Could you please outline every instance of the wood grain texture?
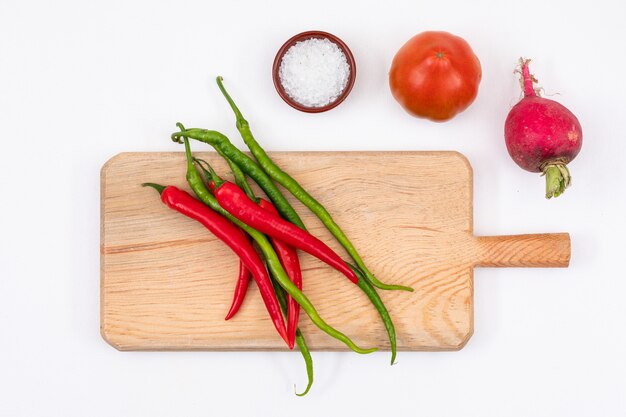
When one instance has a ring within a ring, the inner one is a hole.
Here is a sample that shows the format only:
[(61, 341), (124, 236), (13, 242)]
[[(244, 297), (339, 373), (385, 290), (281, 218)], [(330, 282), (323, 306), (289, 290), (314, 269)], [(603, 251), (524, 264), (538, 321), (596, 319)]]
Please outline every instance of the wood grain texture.
[[(474, 238), (472, 222), (472, 170), (467, 160), (457, 152), (293, 152), (271, 154), (272, 158), (324, 204), (351, 239), (369, 267), (382, 281), (412, 286), (416, 292), (380, 292), (396, 325), (399, 350), (454, 350), (462, 348), (473, 333), (473, 266), (567, 266), (569, 259), (569, 238), (567, 234), (488, 237)], [(161, 203), (155, 191), (139, 185), (148, 181), (177, 186), (186, 189), (184, 153), (122, 153), (109, 160), (101, 170), (101, 334), (110, 344), (121, 350), (282, 350), (286, 347), (276, 334), (253, 283), (239, 313), (227, 323), (224, 318), (230, 304), (238, 267), (237, 257), (197, 223), (169, 209)], [(362, 293), (342, 275), (307, 255), (302, 253), (304, 290), (327, 322), (348, 335), (360, 346), (388, 349), (386, 334), (376, 312)], [(315, 328), (303, 312), (300, 326), (312, 350), (345, 350), (344, 346)], [(311, 231), (345, 257), (345, 253), (316, 218), (298, 202), (288, 196)], [(201, 153), (219, 172), (226, 173), (228, 167), (213, 153)]]

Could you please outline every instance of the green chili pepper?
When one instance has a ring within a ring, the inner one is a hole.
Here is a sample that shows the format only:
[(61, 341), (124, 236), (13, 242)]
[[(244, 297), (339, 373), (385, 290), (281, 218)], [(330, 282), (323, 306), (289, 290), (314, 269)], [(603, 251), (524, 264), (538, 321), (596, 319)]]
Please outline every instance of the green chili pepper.
[[(265, 173), (257, 163), (233, 145), (226, 136), (216, 131), (200, 129), (186, 129), (182, 128), (182, 131), (173, 133), (171, 136), (172, 140), (182, 144), (181, 138), (194, 139), (208, 144), (218, 150), (229, 159), (236, 164), (261, 187), (285, 219), (299, 226), (304, 224), (293, 208), (285, 198), (269, 176)], [(181, 127), (180, 122), (176, 125)]]
[[(296, 393), (297, 396), (305, 396), (310, 390), (314, 381), (312, 357), (302, 333), (298, 327), (295, 339), (297, 344), (305, 362), (308, 381), (306, 389), (301, 393)], [(247, 182), (245, 175), (237, 165), (222, 155), (228, 163), (234, 175), (237, 185), (244, 189), (249, 197), (254, 200), (256, 197)], [(272, 283), (279, 303), (284, 314), (287, 315), (287, 302), (284, 289), (278, 284), (271, 270), (270, 275), (272, 279)], [(210, 165), (205, 161), (194, 157), (193, 160), (198, 162), (201, 169), (207, 179), (211, 179), (213, 176)], [(206, 164), (206, 168), (201, 164)]]
[[(306, 231), (306, 227), (293, 208), (270, 178), (258, 164), (234, 146), (225, 135), (217, 131), (194, 128), (189, 129), (184, 129), (171, 135), (172, 140), (181, 143), (181, 138), (188, 139), (194, 139), (208, 144), (221, 152), (227, 158), (236, 164), (257, 183), (272, 201), (280, 213), (282, 217)], [(380, 288), (387, 289), (413, 291), (413, 288), (397, 285), (390, 285), (381, 283), (370, 273), (363, 270), (366, 277), (372, 281), (372, 283)], [(357, 265), (363, 263), (357, 253)], [(354, 253), (356, 252), (350, 243)], [(297, 194), (293, 195), (300, 198)]]
[(375, 307), (379, 314), (387, 332), (390, 344), (391, 356), (391, 365), (394, 364), (396, 356), (396, 339), (395, 328), (388, 311), (379, 295), (371, 284), (363, 276), (362, 272), (356, 267), (354, 265), (348, 264), (350, 267), (356, 274), (359, 278), (358, 283), (359, 288), (367, 295), (371, 302)]
[[(390, 343), (390, 347), (392, 355), (391, 360), (393, 366), (396, 356), (396, 340), (395, 329), (389, 313), (379, 295), (369, 282), (364, 278), (362, 273), (356, 266), (348, 264), (358, 277), (358, 286), (368, 297), (378, 312), (384, 325), (388, 335)], [(247, 183), (245, 174), (241, 171), (237, 165), (227, 160), (234, 174), (237, 183)], [(196, 160), (206, 165), (206, 168), (200, 164), (200, 167), (204, 173), (206, 178), (213, 178), (211, 166), (205, 161), (197, 159)], [(258, 199), (250, 188), (247, 196), (253, 200)]]
[[(308, 393), (313, 385), (313, 359), (310, 352), (303, 335), (299, 328), (296, 331), (296, 342), (304, 360), (308, 382), (305, 390), (299, 394), (296, 392), (296, 396), (303, 397)], [(253, 201), (256, 197), (246, 179), (245, 175), (235, 163), (225, 157), (235, 177), (235, 181), (239, 187), (249, 190), (246, 193)], [(278, 302), (285, 315), (287, 315), (287, 300), (285, 295), (285, 291), (278, 283), (270, 269), (270, 274)], [(200, 167), (204, 173), (206, 178), (210, 178), (213, 176), (210, 171), (211, 166), (205, 161), (201, 159), (195, 158), (193, 160), (198, 162)], [(203, 162), (209, 169), (202, 167)]]
[[(394, 364), (396, 356), (396, 341), (395, 328), (387, 309), (375, 289), (371, 285), (363, 276), (362, 272), (358, 268), (353, 265), (348, 264), (359, 278), (358, 286), (368, 297), (379, 313), (389, 337), (391, 353), (392, 353), (391, 364)], [(249, 198), (256, 201), (258, 199), (247, 183), (245, 175), (237, 165), (226, 159), (234, 175), (236, 183), (242, 188), (241, 183), (248, 185), (248, 192), (246, 192)], [(195, 158), (193, 159), (207, 166), (199, 165), (207, 178), (212, 178), (213, 176), (211, 167), (206, 161)], [(284, 301), (284, 290), (280, 288), (275, 290), (280, 304), (284, 302), (279, 298), (282, 295)], [(286, 306), (282, 308), (286, 310)], [(279, 289), (281, 293), (279, 295)]]
[[(329, 335), (342, 342), (347, 345), (350, 349), (357, 353), (365, 354), (373, 352), (378, 348), (363, 349), (357, 346), (349, 337), (330, 326), (321, 318), (313, 305), (310, 301), (290, 280), (284, 270), (275, 252), (268, 239), (263, 234), (248, 226), (231, 215), (220, 206), (215, 198), (209, 191), (204, 184), (201, 176), (197, 171), (194, 164), (188, 140), (185, 137), (184, 141), (187, 159), (187, 173), (186, 178), (191, 188), (200, 200), (212, 209), (221, 214), (227, 218), (246, 232), (255, 240), (266, 259), (268, 268), (284, 290), (295, 299), (316, 326)], [(178, 126), (183, 129), (182, 125)]]
[(238, 165), (229, 158), (219, 149), (217, 149), (218, 154), (224, 158), (228, 164), (234, 176), (236, 184), (246, 193), (246, 195), (254, 201), (258, 201), (248, 183), (245, 174)]
[[(313, 364), (311, 355), (305, 340), (299, 328), (296, 331), (296, 342), (304, 359), (306, 367), (308, 382), (307, 386), (304, 392), (295, 394), (298, 396), (303, 396), (308, 393), (313, 383)], [(287, 314), (287, 302), (284, 289), (277, 283), (273, 273), (270, 273), (278, 301), (284, 313)]]
[[(190, 138), (205, 142), (214, 147), (221, 150), (227, 149), (229, 155), (234, 156), (232, 162), (253, 178), (266, 193), (272, 200), (284, 217), (287, 218), (286, 213), (295, 212), (289, 203), (271, 180), (254, 161), (241, 152), (229, 142), (228, 138), (218, 132), (199, 129), (184, 129), (181, 124), (177, 124), (182, 131), (172, 134), (172, 140), (179, 141), (181, 137), (185, 139)], [(395, 331), (387, 310), (375, 291), (369, 291), (362, 285), (358, 286), (364, 291), (379, 313), (387, 331), (392, 349), (392, 357), (395, 357)], [(288, 220), (305, 230), (307, 229), (297, 214)], [(374, 294), (378, 298), (379, 302), (372, 298)], [(220, 153), (224, 156), (226, 152)], [(228, 162), (229, 157), (225, 156)], [(243, 164), (239, 166), (239, 161)], [(283, 198), (275, 198), (278, 196)]]
[[(301, 393), (296, 393), (297, 396), (305, 396), (310, 390), (314, 381), (312, 357), (309, 350), (303, 335), (299, 328), (297, 328), (295, 340), (297, 344), (305, 362), (308, 381), (306, 389)], [(233, 173), (237, 185), (245, 191), (249, 198), (255, 201), (258, 199), (250, 187), (242, 170), (232, 161), (220, 153), (220, 154), (227, 162)], [(287, 302), (284, 289), (278, 284), (273, 273), (270, 272), (271, 278), (278, 301), (284, 314), (287, 315)], [(213, 179), (212, 167), (205, 161), (194, 157), (194, 161), (197, 161), (206, 178)], [(206, 167), (201, 164), (207, 165)]]
[(252, 134), (248, 123), (224, 87), (222, 81), (222, 77), (217, 77), (217, 83), (222, 93), (232, 109), (236, 117), (236, 125), (245, 143), (265, 173), (274, 180), (284, 187), (315, 214), (345, 249), (370, 282), (376, 287), (387, 290), (398, 290), (413, 291), (413, 289), (406, 286), (385, 284), (380, 281), (368, 270), (363, 261), (351, 242), (339, 226), (333, 219), (324, 206), (313, 197), (294, 179), (275, 164), (255, 139)]

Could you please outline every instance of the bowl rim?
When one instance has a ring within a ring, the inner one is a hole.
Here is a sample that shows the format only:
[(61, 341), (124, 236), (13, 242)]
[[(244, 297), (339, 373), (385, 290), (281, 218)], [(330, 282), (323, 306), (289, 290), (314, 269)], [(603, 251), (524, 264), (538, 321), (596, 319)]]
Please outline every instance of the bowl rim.
[[(330, 110), (342, 103), (347, 97), (351, 91), (355, 82), (356, 76), (356, 65), (354, 57), (351, 51), (345, 43), (338, 37), (328, 32), (314, 30), (299, 33), (288, 39), (281, 47), (278, 51), (275, 57), (272, 68), (272, 76), (274, 85), (280, 97), (290, 106), (300, 111), (308, 113), (318, 113)], [(282, 59), (287, 50), (297, 42), (313, 38), (321, 39), (325, 38), (336, 44), (342, 51), (346, 57), (350, 69), (350, 73), (347, 84), (343, 91), (336, 100), (324, 106), (318, 107), (310, 107), (304, 106), (296, 102), (287, 95), (280, 81), (279, 70)]]

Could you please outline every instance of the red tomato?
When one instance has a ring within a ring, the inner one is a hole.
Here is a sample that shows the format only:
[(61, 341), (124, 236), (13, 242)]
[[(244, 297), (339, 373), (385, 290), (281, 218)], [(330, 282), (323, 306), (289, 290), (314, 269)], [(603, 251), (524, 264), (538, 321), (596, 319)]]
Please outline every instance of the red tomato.
[(479, 60), (465, 40), (446, 32), (435, 32), (431, 31), (419, 34), (410, 39), (396, 54), (392, 63), (389, 76), (390, 88), (395, 99), (412, 115), (436, 121), (446, 121), (467, 108), (475, 99), (482, 74)]

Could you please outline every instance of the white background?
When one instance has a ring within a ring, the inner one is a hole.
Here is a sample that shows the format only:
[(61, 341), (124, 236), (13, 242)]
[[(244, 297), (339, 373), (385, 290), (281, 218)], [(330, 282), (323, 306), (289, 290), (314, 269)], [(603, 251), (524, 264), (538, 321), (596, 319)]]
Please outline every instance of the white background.
[[(383, 415), (468, 416), (623, 416), (626, 412), (626, 316), (623, 236), (626, 231), (623, 158), (626, 148), (624, 133), (626, 56), (623, 52), (625, 6), (623, 2), (521, 1), (359, 1), (271, 2), (143, 1), (1, 1), (0, 8), (0, 416), (199, 416), (231, 414), (288, 416)], [(475, 232), (482, 235), (570, 231), (573, 257), (569, 269), (482, 269), (475, 272), (475, 334), (463, 351), (444, 353), (400, 353), (397, 365), (390, 368), (386, 351), (365, 357), (347, 353), (314, 353), (316, 382), (308, 398), (295, 398), (292, 384), (305, 385), (304, 367), (298, 354), (185, 352), (120, 353), (105, 343), (99, 335), (99, 169), (106, 160), (121, 151), (180, 151), (168, 138), (176, 122), (222, 130), (241, 145), (229, 110), (212, 80), (221, 73), (265, 148), (273, 150), (461, 150), (469, 159), (475, 171)], [(482, 62), (483, 78), (475, 104), (451, 121), (441, 125), (407, 116), (392, 98), (387, 85), (387, 72), (394, 53), (410, 36), (425, 30), (448, 30), (467, 39)], [(534, 58), (532, 67), (547, 95), (567, 105), (580, 119), (584, 134), (583, 150), (571, 167), (575, 184), (562, 197), (548, 202), (543, 197), (543, 178), (520, 170), (510, 159), (503, 143), (503, 121), (521, 93), (513, 70), (520, 55)], [(358, 76), (354, 90), (341, 106), (322, 115), (301, 114), (283, 103), (273, 88), (269, 72), (276, 51), (289, 36), (312, 28), (334, 32), (350, 46), (357, 60)]]

